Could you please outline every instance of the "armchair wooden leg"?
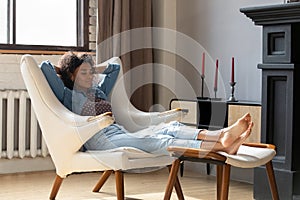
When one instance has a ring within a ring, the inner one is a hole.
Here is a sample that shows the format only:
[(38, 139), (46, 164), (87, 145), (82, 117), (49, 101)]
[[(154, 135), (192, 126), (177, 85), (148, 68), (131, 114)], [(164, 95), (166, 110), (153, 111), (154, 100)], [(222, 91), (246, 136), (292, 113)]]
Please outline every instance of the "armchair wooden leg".
[(107, 180), (110, 175), (112, 174), (113, 170), (108, 170), (104, 171), (98, 182), (95, 186), (93, 190), (93, 192), (99, 192), (102, 187)]
[(116, 172), (115, 170), (116, 183), (117, 199), (118, 200), (124, 200), (124, 175), (122, 171), (118, 170)]
[(272, 161), (271, 161), (266, 164), (266, 167), (268, 178), (269, 183), (272, 195), (273, 200), (279, 200), (279, 197), (277, 188), (276, 181), (274, 173)]
[(217, 189), (217, 200), (220, 200), (221, 198), (222, 181), (223, 170), (223, 166), (221, 165), (216, 165), (217, 168), (216, 169)]
[(61, 185), (63, 180), (63, 178), (59, 177), (61, 176), (56, 175), (55, 181), (54, 181), (50, 195), (49, 199), (52, 200), (54, 200), (55, 199)]
[(96, 185), (93, 190), (93, 192), (99, 192), (102, 187), (112, 173), (114, 171), (112, 170), (108, 170), (104, 171)]
[(180, 161), (179, 159), (175, 159), (177, 160), (173, 161), (170, 174), (169, 175), (167, 186), (165, 191), (164, 200), (169, 200), (171, 196), (172, 191), (175, 184), (177, 178), (178, 178), (177, 176), (180, 165)]
[[(178, 199), (179, 200), (183, 200), (184, 198), (181, 186), (179, 181), (178, 176), (176, 176), (175, 183), (175, 185), (174, 185)], [(168, 168), (170, 174), (171, 171), (171, 166), (169, 164)], [(182, 161), (180, 165), (180, 171), (182, 166)]]
[(230, 179), (230, 175), (231, 165), (225, 164), (223, 166), (222, 184), (221, 187), (221, 200), (228, 200), (229, 186)]

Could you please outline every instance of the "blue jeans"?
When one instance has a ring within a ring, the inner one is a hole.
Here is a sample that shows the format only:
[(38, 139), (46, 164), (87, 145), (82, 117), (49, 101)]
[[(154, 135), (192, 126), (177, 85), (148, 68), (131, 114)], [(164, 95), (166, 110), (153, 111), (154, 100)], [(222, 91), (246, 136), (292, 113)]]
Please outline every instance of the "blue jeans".
[(170, 155), (166, 148), (169, 146), (178, 146), (194, 148), (199, 148), (201, 144), (201, 140), (197, 140), (197, 136), (200, 130), (190, 127), (184, 125), (178, 122), (174, 121), (169, 123), (164, 123), (141, 130), (134, 133), (130, 133), (121, 126), (116, 124), (113, 124), (103, 129), (96, 134), (83, 145), (88, 150), (105, 150), (112, 149), (118, 147), (132, 147), (137, 148), (146, 152), (161, 155)]

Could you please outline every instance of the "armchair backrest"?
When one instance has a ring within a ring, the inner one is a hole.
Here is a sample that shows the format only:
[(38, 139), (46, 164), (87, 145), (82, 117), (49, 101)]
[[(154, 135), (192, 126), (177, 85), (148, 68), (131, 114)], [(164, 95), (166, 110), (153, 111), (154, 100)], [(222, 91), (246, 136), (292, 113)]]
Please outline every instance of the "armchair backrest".
[[(68, 164), (72, 158), (72, 155), (77, 152), (88, 138), (102, 128), (98, 122), (88, 122), (88, 116), (79, 116), (70, 111), (58, 100), (52, 91), (47, 81), (35, 59), (30, 55), (24, 55), (21, 60), (21, 64), (20, 64), (22, 76), (29, 94), (31, 101), (33, 107), (49, 151), (53, 161), (57, 169), (64, 168), (68, 168)], [(83, 133), (82, 129), (88, 124), (94, 123), (96, 124)]]
[(117, 123), (123, 126), (129, 131), (133, 132), (147, 127), (153, 122), (153, 118), (151, 118), (151, 113), (142, 111), (137, 109), (131, 102), (129, 97), (126, 91), (125, 82), (125, 78), (131, 71), (124, 73), (121, 59), (117, 57), (114, 57), (103, 63), (116, 63), (120, 65), (120, 71), (116, 83), (113, 88), (109, 96), (109, 99), (111, 103), (114, 116)]

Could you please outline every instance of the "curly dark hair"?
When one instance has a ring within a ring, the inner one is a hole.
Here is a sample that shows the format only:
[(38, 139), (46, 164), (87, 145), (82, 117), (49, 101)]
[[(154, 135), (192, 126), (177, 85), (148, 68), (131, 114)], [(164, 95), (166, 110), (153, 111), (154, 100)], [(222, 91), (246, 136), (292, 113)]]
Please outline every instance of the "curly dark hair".
[(93, 68), (95, 64), (93, 58), (90, 54), (84, 53), (80, 53), (82, 54), (78, 54), (78, 58), (79, 58), (83, 60), (83, 62), (89, 63)]
[(77, 55), (71, 51), (70, 51), (66, 53), (59, 59), (58, 66), (59, 70), (58, 73), (61, 77), (61, 78), (64, 83), (66, 87), (72, 90), (74, 86), (74, 81), (72, 80), (72, 76), (73, 74), (80, 65), (85, 62), (89, 63), (92, 66), (94, 66), (94, 62), (92, 56), (89, 56), (91, 55), (85, 53), (78, 55)]

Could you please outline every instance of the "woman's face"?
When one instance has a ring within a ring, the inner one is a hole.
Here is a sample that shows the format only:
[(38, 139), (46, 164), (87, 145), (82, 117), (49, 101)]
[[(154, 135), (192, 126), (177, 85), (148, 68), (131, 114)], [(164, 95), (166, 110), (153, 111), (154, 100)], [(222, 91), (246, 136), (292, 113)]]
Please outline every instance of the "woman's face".
[(77, 89), (86, 91), (86, 90), (92, 86), (93, 80), (94, 75), (93, 74), (92, 66), (88, 63), (84, 62), (76, 69), (73, 75), (74, 87)]

